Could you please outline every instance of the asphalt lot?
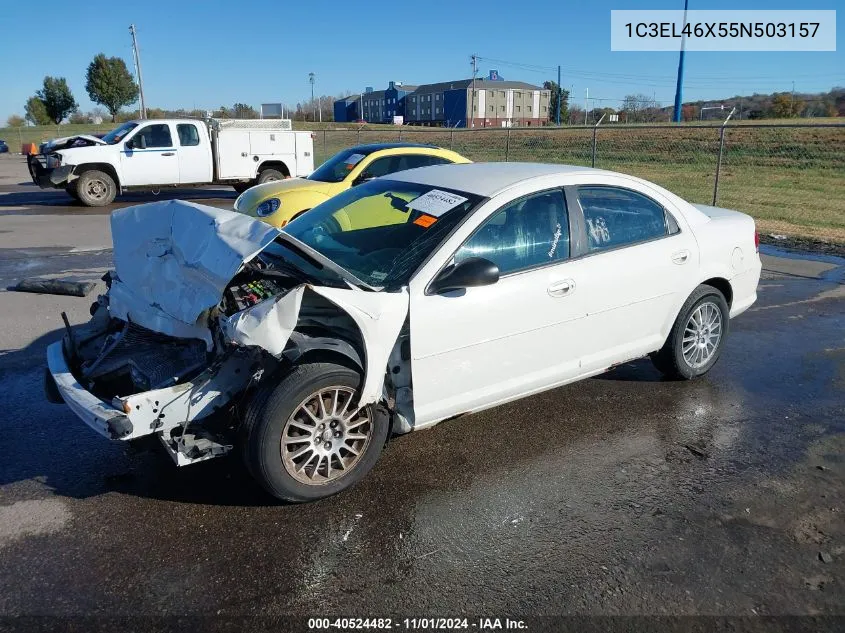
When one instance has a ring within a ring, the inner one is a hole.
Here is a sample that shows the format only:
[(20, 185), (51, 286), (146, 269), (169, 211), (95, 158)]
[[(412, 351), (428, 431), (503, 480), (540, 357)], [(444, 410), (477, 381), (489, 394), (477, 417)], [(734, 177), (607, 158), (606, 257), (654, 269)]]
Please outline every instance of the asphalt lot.
[[(76, 322), (86, 320), (91, 299), (30, 295), (4, 290), (25, 275), (97, 280), (111, 263), (107, 210), (90, 211), (72, 203), (63, 192), (44, 192), (29, 184), (20, 156), (0, 158), (0, 557), (0, 615), (294, 615), (299, 618), (336, 616), (511, 615), (845, 615), (845, 260), (766, 251), (758, 304), (734, 322), (723, 358), (705, 378), (691, 383), (663, 382), (647, 360), (628, 363), (602, 376), (391, 441), (373, 472), (355, 489), (315, 504), (289, 506), (276, 503), (252, 483), (235, 457), (176, 469), (164, 455), (134, 454), (91, 433), (66, 407), (46, 403), (41, 388), (45, 346), (60, 335), (62, 309)], [(228, 208), (233, 190), (179, 191), (200, 202)], [(115, 207), (153, 199), (135, 195), (119, 200)]]

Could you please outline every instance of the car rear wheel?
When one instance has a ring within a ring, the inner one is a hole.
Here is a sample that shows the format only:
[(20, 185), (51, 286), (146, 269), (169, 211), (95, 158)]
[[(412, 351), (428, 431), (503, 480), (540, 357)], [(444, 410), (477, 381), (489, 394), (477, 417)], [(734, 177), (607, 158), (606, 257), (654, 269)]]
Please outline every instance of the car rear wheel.
[(650, 356), (656, 368), (669, 378), (685, 380), (689, 380), (707, 373), (718, 360), (729, 328), (729, 309), (723, 294), (715, 288), (703, 284), (693, 292), (682, 307), (663, 348)]
[(267, 182), (280, 181), (286, 178), (282, 172), (275, 169), (268, 168), (261, 171), (258, 176), (257, 180), (257, 184), (262, 184)]
[(75, 201), (80, 201), (79, 195), (76, 188), (76, 182), (73, 182), (66, 187), (66, 191)]
[(251, 187), (255, 183), (249, 182), (245, 182), (243, 183), (237, 183), (232, 185), (234, 190), (239, 194), (241, 194)]
[(361, 374), (346, 367), (330, 363), (312, 363), (296, 367), (277, 384), (269, 385), (255, 395), (246, 416), (245, 460), (251, 473), (269, 493), (283, 500), (297, 502), (316, 500), (340, 492), (361, 480), (375, 464), (387, 438), (388, 422), (385, 416), (378, 415), (374, 406), (357, 407)]
[(76, 190), (79, 200), (85, 205), (91, 207), (105, 206), (113, 202), (117, 192), (117, 188), (115, 183), (111, 176), (104, 172), (97, 170), (89, 170), (82, 173), (76, 182)]

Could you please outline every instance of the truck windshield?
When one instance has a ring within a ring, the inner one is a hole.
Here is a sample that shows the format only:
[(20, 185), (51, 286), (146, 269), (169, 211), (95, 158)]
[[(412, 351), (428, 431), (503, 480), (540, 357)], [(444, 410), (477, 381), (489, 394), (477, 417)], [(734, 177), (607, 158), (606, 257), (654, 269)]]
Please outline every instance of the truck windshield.
[(353, 147), (340, 152), (325, 162), (310, 175), (306, 178), (315, 181), (334, 183), (341, 182), (359, 162), (365, 158), (368, 152)]
[(417, 269), (467, 215), (478, 205), (482, 198), (469, 193), (447, 190), (430, 185), (378, 179), (348, 190), (317, 206), (308, 213), (286, 225), (284, 232), (331, 261), (371, 287), (393, 290), (406, 285)]
[(102, 140), (109, 144), (117, 144), (133, 129), (138, 126), (138, 122), (130, 122), (125, 123), (114, 130), (105, 135)]

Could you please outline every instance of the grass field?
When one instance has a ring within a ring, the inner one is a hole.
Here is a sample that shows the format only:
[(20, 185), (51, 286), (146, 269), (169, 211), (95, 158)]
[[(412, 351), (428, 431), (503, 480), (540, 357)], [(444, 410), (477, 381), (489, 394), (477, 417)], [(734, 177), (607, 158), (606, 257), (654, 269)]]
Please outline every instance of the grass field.
[[(815, 123), (841, 123), (841, 119), (791, 120), (801, 126), (748, 127), (762, 122), (736, 122), (726, 130), (717, 204), (752, 214), (763, 232), (780, 233), (845, 243), (845, 127), (806, 127)], [(531, 161), (591, 165), (593, 128), (575, 127), (535, 129), (505, 129), (457, 130), (401, 126), (295, 122), (295, 129), (315, 130), (315, 159), (318, 164), (341, 149), (360, 143), (404, 141), (428, 143), (451, 148), (475, 161)], [(719, 125), (694, 125), (616, 128), (607, 125), (598, 129), (596, 140), (596, 167), (632, 174), (651, 180), (693, 202), (712, 204), (719, 143)], [(58, 136), (109, 131), (113, 124), (94, 125), (70, 125), (0, 129), (0, 138), (6, 140), (13, 152), (19, 150), (21, 142), (40, 142)]]

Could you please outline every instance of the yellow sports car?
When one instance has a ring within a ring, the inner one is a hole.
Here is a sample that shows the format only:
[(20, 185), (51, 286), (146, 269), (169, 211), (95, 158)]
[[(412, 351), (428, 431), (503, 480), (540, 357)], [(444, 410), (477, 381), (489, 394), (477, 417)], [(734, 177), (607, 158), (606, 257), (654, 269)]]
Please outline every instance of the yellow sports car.
[(359, 145), (343, 150), (325, 162), (306, 178), (289, 179), (257, 185), (242, 193), (235, 202), (234, 210), (255, 217), (277, 227), (282, 227), (298, 216), (330, 198), (356, 185), (374, 178), (413, 168), (450, 163), (467, 163), (472, 162), (453, 151), (429, 145), (401, 143)]

